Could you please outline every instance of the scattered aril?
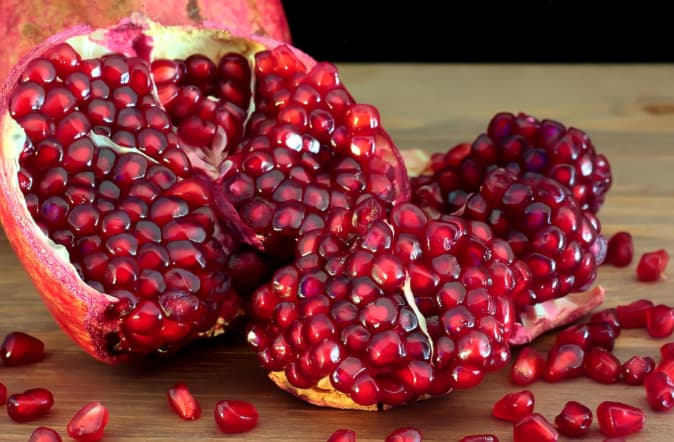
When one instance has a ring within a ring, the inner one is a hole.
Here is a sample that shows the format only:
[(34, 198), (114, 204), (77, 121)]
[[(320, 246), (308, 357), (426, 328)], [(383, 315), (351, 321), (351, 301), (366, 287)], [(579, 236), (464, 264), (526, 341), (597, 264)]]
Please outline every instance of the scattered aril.
[(608, 308), (592, 314), (589, 320), (589, 324), (601, 325), (602, 324), (609, 326), (614, 332), (616, 339), (620, 334), (621, 328), (622, 328), (618, 318), (617, 312), (615, 308)]
[(62, 442), (62, 439), (58, 433), (54, 430), (50, 428), (46, 427), (37, 427), (32, 433), (27, 442)]
[(463, 437), (459, 442), (499, 442), (499, 440), (497, 436), (490, 434), (481, 434), (477, 435), (471, 435)]
[(188, 420), (197, 420), (201, 415), (201, 407), (198, 401), (194, 397), (186, 385), (182, 383), (179, 383), (169, 388), (167, 394), (167, 399), (171, 408), (183, 419)]
[(527, 346), (520, 350), (512, 366), (510, 376), (512, 383), (519, 385), (527, 385), (543, 378), (544, 373), (547, 363), (544, 355), (531, 346)]
[(653, 306), (653, 302), (646, 299), (641, 299), (625, 305), (620, 305), (616, 307), (616, 315), (621, 328), (626, 329), (645, 328), (647, 324), (647, 316), (648, 312)]
[(102, 439), (104, 435), (104, 431), (109, 419), (109, 413), (106, 407), (101, 402), (92, 402), (79, 409), (67, 424), (67, 431), (69, 436), (79, 442), (96, 442)]
[(605, 263), (611, 264), (617, 267), (624, 267), (629, 265), (633, 259), (633, 243), (631, 235), (627, 232), (622, 231), (616, 233), (610, 238), (608, 242)]
[(644, 386), (646, 393), (647, 402), (652, 409), (658, 411), (663, 411), (668, 410), (674, 407), (674, 383), (666, 373), (659, 371), (655, 371), (647, 376), (644, 381)]
[(15, 366), (33, 363), (41, 361), (45, 357), (44, 348), (44, 343), (37, 338), (26, 333), (15, 331), (6, 335), (0, 347), (0, 357), (5, 366)]
[(593, 416), (591, 411), (587, 406), (575, 401), (568, 401), (559, 414), (555, 417), (555, 425), (560, 432), (566, 436), (571, 437), (580, 437), (584, 435), (588, 432), (593, 420)]
[(674, 342), (668, 342), (670, 343), (663, 344), (660, 349), (660, 354), (662, 359), (674, 359)]
[(597, 406), (596, 415), (600, 427), (600, 431), (605, 435), (611, 437), (617, 437), (624, 436), (641, 431), (646, 420), (646, 414), (640, 409), (624, 403), (609, 401), (604, 401)]
[(609, 351), (600, 347), (593, 347), (585, 354), (584, 361), (584, 370), (586, 375), (596, 381), (605, 384), (611, 384), (615, 383), (619, 380), (621, 372), (621, 365), (619, 360)]
[(422, 442), (422, 435), (421, 431), (415, 428), (411, 427), (402, 427), (404, 428), (399, 428), (390, 433), (385, 439), (385, 442)]
[(230, 434), (247, 432), (256, 427), (258, 421), (259, 415), (255, 406), (249, 402), (237, 400), (222, 400), (217, 403), (215, 407), (215, 421), (220, 430), (224, 433)]
[(573, 344), (563, 344), (558, 347), (554, 346), (548, 353), (547, 365), (544, 374), (545, 381), (550, 382), (556, 382), (580, 376), (583, 372), (583, 362), (585, 353), (579, 345)]
[(1, 381), (0, 384), (0, 405), (4, 405), (6, 403), (7, 397), (7, 388)]
[(537, 413), (535, 413), (521, 419), (521, 420), (514, 424), (513, 429), (513, 442), (530, 442), (534, 441), (539, 442), (556, 442), (559, 438), (559, 433), (543, 416)]
[(643, 356), (635, 355), (622, 364), (621, 369), (621, 375), (624, 383), (630, 385), (642, 385), (645, 378), (655, 369), (655, 360), (648, 356)]
[(650, 310), (648, 310), (646, 318), (647, 328), (649, 335), (655, 338), (662, 338), (669, 337), (674, 331), (674, 309), (666, 305), (661, 304), (653, 306)]
[(509, 421), (514, 423), (527, 416), (533, 413), (535, 402), (534, 394), (527, 390), (511, 393), (504, 396), (495, 403), (492, 409), (492, 415), (499, 419)]
[(636, 270), (638, 279), (646, 282), (650, 282), (659, 280), (668, 263), (669, 257), (668, 253), (663, 249), (661, 249), (656, 251), (644, 253), (641, 257)]
[(45, 415), (53, 406), (54, 400), (52, 393), (48, 390), (43, 388), (33, 388), (20, 393), (11, 395), (7, 400), (7, 412), (10, 418), (17, 422), (28, 422), (39, 418)]
[(353, 430), (345, 429), (338, 429), (328, 438), (326, 442), (356, 442), (356, 434)]

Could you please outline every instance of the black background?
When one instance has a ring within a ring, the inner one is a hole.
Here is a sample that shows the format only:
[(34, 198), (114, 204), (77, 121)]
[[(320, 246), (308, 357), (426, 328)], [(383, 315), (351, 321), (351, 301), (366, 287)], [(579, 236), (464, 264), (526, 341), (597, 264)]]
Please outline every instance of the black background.
[(305, 1), (283, 0), (295, 45), (320, 60), (340, 61), (475, 62), (674, 62), (674, 14), (671, 2), (626, 1), (620, 2), (544, 0), (531, 2), (508, 0), (493, 2), (464, 0), (424, 1), (420, 0), (390, 1)]

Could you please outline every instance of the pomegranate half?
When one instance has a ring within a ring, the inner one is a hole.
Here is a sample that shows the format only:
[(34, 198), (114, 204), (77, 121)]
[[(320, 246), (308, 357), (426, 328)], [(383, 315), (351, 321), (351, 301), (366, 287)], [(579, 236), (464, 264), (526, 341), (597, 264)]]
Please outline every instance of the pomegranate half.
[[(356, 103), (340, 82), (336, 69), (279, 42), (223, 28), (164, 26), (136, 15), (109, 29), (74, 28), (47, 40), (14, 68), (0, 95), (1, 219), (7, 236), (57, 322), (86, 351), (102, 361), (116, 362), (134, 354), (173, 352), (195, 337), (221, 333), (242, 311), (236, 276), (253, 268), (276, 267), (284, 262), (262, 261), (261, 254), (314, 226), (322, 225), (325, 210), (352, 207), (361, 192), (373, 194), (389, 205), (409, 198), (409, 183), (400, 155), (380, 125), (376, 108)], [(274, 188), (265, 187), (269, 177), (277, 180)], [(263, 282), (251, 279), (248, 290)]]

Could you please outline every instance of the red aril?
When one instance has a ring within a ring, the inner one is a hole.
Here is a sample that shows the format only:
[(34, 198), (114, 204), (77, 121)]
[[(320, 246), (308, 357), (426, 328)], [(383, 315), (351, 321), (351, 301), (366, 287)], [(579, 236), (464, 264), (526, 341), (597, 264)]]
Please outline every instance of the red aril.
[(259, 416), (258, 412), (255, 406), (249, 402), (236, 400), (222, 400), (217, 403), (215, 407), (215, 421), (219, 429), (224, 433), (231, 434), (248, 432), (252, 430), (257, 424)]
[(385, 442), (422, 442), (422, 435), (421, 431), (415, 428), (411, 427), (402, 427), (404, 428), (399, 428), (390, 433), (385, 439)]
[(660, 411), (668, 410), (674, 407), (674, 382), (665, 372), (657, 371), (647, 375), (644, 381), (644, 386), (646, 393), (646, 398), (649, 405), (653, 410)]
[(631, 235), (627, 232), (622, 231), (616, 233), (610, 238), (608, 242), (606, 258), (605, 262), (613, 265), (617, 267), (626, 267), (632, 262), (633, 256), (633, 243)]
[(477, 435), (471, 435), (463, 437), (459, 442), (499, 442), (499, 440), (497, 436), (490, 434), (481, 434)]
[(27, 390), (22, 393), (12, 394), (7, 400), (7, 412), (10, 418), (17, 422), (28, 422), (39, 418), (45, 415), (53, 407), (54, 399), (52, 394), (49, 390), (42, 388), (35, 388)]
[(641, 299), (626, 305), (620, 305), (616, 307), (616, 314), (621, 327), (625, 329), (645, 328), (647, 324), (646, 320), (648, 312), (653, 306), (653, 302), (646, 299)]
[(646, 317), (646, 327), (649, 335), (655, 338), (664, 338), (670, 336), (674, 330), (674, 309), (666, 305), (660, 304), (654, 306), (648, 310)]
[(338, 429), (328, 438), (326, 442), (356, 442), (356, 434), (353, 430), (345, 429)]
[(504, 396), (495, 403), (492, 408), (492, 415), (497, 418), (500, 419), (513, 422), (517, 422), (522, 418), (533, 413), (535, 402), (534, 394), (527, 390), (511, 393)]
[(645, 413), (640, 409), (624, 403), (611, 401), (605, 401), (600, 403), (596, 411), (596, 416), (602, 433), (609, 437), (617, 437), (624, 436), (641, 431), (646, 420)]
[(590, 316), (589, 324), (598, 325), (607, 325), (612, 328), (616, 337), (620, 336), (621, 326), (618, 317), (617, 312), (615, 308), (608, 308), (595, 313)]
[(548, 382), (556, 382), (580, 376), (583, 372), (583, 362), (585, 353), (581, 347), (575, 344), (565, 344), (558, 346), (554, 346), (548, 353), (547, 365), (544, 374), (544, 379)]
[(646, 282), (650, 282), (659, 280), (668, 263), (669, 257), (668, 253), (665, 250), (661, 249), (656, 251), (644, 253), (641, 257), (636, 270), (638, 279)]
[(517, 385), (527, 385), (543, 378), (546, 365), (546, 361), (545, 356), (532, 347), (528, 346), (520, 350), (511, 368), (510, 381)]
[(37, 427), (31, 434), (27, 442), (62, 442), (62, 439), (58, 433), (54, 430), (50, 428), (46, 427)]
[(660, 353), (661, 357), (663, 360), (668, 359), (674, 359), (674, 342), (668, 342), (670, 343), (663, 344), (660, 349)]
[(559, 433), (542, 415), (535, 413), (523, 418), (514, 424), (513, 431), (513, 442), (529, 442), (533, 441), (542, 442), (556, 442), (559, 438)]
[(629, 385), (639, 385), (643, 384), (644, 380), (655, 368), (655, 360), (648, 356), (643, 356), (635, 355), (626, 361), (621, 367), (621, 374), (623, 382)]
[(194, 397), (186, 385), (182, 383), (180, 383), (168, 388), (167, 397), (170, 406), (182, 419), (189, 420), (195, 420), (200, 418), (201, 414), (201, 407), (198, 401)]
[(101, 402), (91, 402), (78, 410), (69, 421), (66, 428), (69, 436), (79, 442), (96, 442), (102, 439), (104, 435), (104, 431), (109, 419), (109, 413), (106, 407)]
[(610, 384), (615, 383), (619, 380), (621, 372), (621, 365), (619, 360), (609, 351), (600, 347), (594, 347), (585, 353), (583, 365), (585, 374), (589, 377), (598, 382), (606, 384)]
[(593, 416), (591, 411), (587, 406), (575, 401), (568, 401), (555, 419), (555, 424), (558, 430), (564, 435), (570, 437), (581, 437), (588, 433), (593, 420)]
[(45, 357), (44, 348), (44, 344), (41, 340), (23, 332), (12, 332), (6, 335), (0, 347), (0, 357), (5, 366), (14, 366), (32, 363), (41, 361)]
[(0, 405), (4, 405), (6, 403), (7, 397), (7, 389), (5, 385), (1, 382), (0, 383)]

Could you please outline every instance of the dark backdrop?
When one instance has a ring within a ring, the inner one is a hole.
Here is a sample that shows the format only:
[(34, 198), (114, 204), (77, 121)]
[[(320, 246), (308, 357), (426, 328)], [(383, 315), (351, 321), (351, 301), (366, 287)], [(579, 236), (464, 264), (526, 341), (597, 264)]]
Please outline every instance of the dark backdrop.
[(496, 2), (461, 0), (426, 1), (420, 0), (388, 1), (346, 0), (311, 1), (283, 0), (295, 45), (320, 60), (342, 61), (515, 62), (674, 62), (674, 13), (668, 11), (673, 7), (668, 1), (657, 2), (616, 0), (609, 2), (590, 0), (583, 2), (556, 0), (527, 1), (503, 0)]

